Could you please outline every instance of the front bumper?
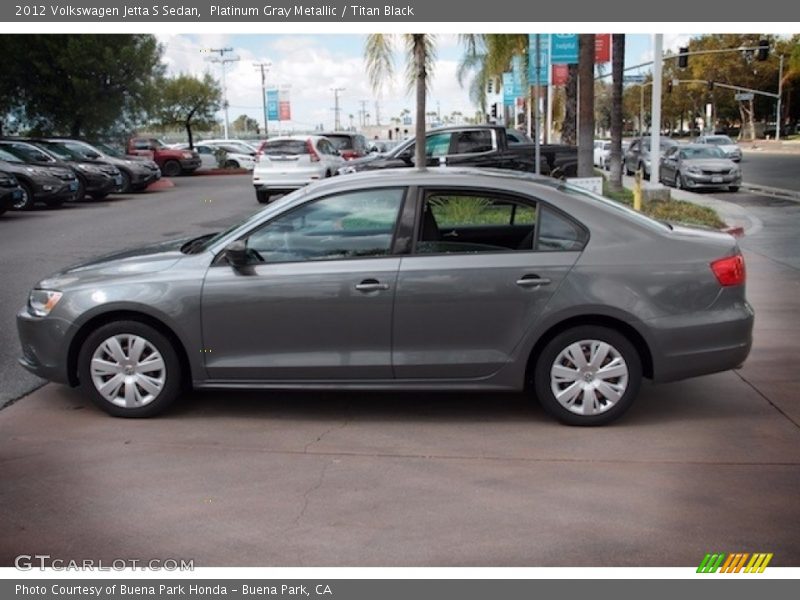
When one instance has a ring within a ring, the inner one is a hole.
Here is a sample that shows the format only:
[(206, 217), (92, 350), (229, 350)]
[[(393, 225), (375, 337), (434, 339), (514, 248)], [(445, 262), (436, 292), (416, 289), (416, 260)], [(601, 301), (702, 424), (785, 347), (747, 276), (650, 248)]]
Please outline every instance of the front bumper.
[(24, 307), (17, 315), (17, 326), (22, 352), (19, 362), (25, 369), (37, 376), (50, 381), (61, 383), (69, 383), (67, 354), (70, 340), (69, 335), (71, 330), (70, 323), (56, 317), (33, 317)]
[(78, 179), (65, 180), (55, 177), (39, 177), (33, 181), (34, 185), (33, 190), (34, 201), (38, 202), (59, 199), (69, 200), (73, 199), (78, 189)]
[(197, 158), (185, 159), (181, 159), (179, 162), (182, 170), (189, 172), (197, 170), (201, 166), (202, 162), (198, 156)]
[(89, 195), (95, 193), (100, 194), (109, 193), (117, 189), (121, 182), (119, 178), (103, 173), (82, 173), (86, 186), (86, 191)]
[(741, 172), (735, 175), (725, 174), (715, 174), (711, 175), (701, 174), (696, 174), (685, 172), (682, 177), (688, 188), (715, 188), (729, 186), (740, 186), (742, 181)]

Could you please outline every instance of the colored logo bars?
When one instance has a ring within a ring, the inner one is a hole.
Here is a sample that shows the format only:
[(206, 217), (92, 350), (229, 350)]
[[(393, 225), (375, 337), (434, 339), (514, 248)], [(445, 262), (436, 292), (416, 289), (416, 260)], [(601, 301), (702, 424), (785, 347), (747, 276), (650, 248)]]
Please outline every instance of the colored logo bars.
[(707, 553), (697, 569), (696, 573), (737, 573), (741, 572), (746, 573), (763, 573), (773, 557), (773, 553), (733, 553), (729, 554), (723, 553)]

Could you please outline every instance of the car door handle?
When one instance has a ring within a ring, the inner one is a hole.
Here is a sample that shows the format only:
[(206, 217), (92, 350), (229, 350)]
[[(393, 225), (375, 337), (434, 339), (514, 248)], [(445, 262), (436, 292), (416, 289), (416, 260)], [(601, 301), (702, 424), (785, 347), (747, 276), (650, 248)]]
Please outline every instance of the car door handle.
[(526, 275), (516, 281), (517, 286), (528, 288), (531, 287), (536, 287), (550, 284), (551, 280), (547, 278), (541, 278), (536, 275)]
[(380, 283), (378, 280), (372, 279), (368, 279), (361, 282), (355, 286), (356, 290), (364, 292), (389, 290), (389, 285)]

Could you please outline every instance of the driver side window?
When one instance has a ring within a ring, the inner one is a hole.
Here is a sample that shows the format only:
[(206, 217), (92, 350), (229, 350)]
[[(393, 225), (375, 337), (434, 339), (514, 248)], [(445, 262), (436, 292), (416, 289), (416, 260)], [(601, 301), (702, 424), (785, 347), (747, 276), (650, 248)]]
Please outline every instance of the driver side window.
[(395, 228), (405, 193), (405, 188), (393, 188), (341, 194), (310, 202), (274, 219), (248, 237), (247, 247), (253, 261), (269, 263), (357, 258), (390, 255)]

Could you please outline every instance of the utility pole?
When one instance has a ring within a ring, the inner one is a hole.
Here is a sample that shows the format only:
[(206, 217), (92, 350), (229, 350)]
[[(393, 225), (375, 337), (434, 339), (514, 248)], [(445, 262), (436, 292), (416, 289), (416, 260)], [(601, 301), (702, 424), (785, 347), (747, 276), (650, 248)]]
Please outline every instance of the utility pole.
[(662, 83), (663, 41), (663, 34), (655, 34), (654, 43), (654, 54), (655, 58), (653, 66), (653, 71), (651, 123), (651, 148), (650, 153), (651, 159), (650, 178), (651, 184), (659, 185), (660, 181), (659, 176), (661, 152), (660, 145), (661, 117)]
[(784, 56), (782, 53), (779, 60), (779, 73), (778, 90), (776, 124), (776, 135), (775, 139), (779, 142), (781, 138), (781, 109), (782, 87)]
[(376, 126), (381, 126), (380, 117), (380, 102), (379, 100), (375, 100), (375, 112)]
[(340, 92), (345, 91), (345, 88), (331, 88), (331, 90), (334, 94), (335, 105), (333, 111), (334, 109), (334, 131), (337, 131), (341, 130), (340, 116), (339, 95)]
[(206, 48), (200, 51), (210, 53), (219, 54), (219, 58), (215, 57), (209, 59), (209, 62), (217, 63), (221, 64), (222, 78), (223, 107), (224, 111), (224, 139), (229, 139), (229, 124), (228, 107), (226, 81), (226, 77), (225, 70), (226, 64), (236, 62), (241, 58), (237, 56), (233, 56), (229, 58), (224, 58), (226, 53), (233, 52), (233, 48), (229, 47), (223, 48)]
[(360, 125), (363, 129), (367, 124), (366, 120), (367, 118), (367, 112), (366, 107), (368, 100), (361, 100), (360, 102), (361, 108), (359, 112), (360, 120)]
[(261, 74), (262, 102), (264, 126), (264, 137), (268, 138), (268, 117), (266, 101), (266, 74), (272, 65), (271, 61), (263, 63), (254, 63), (254, 67), (260, 70)]

